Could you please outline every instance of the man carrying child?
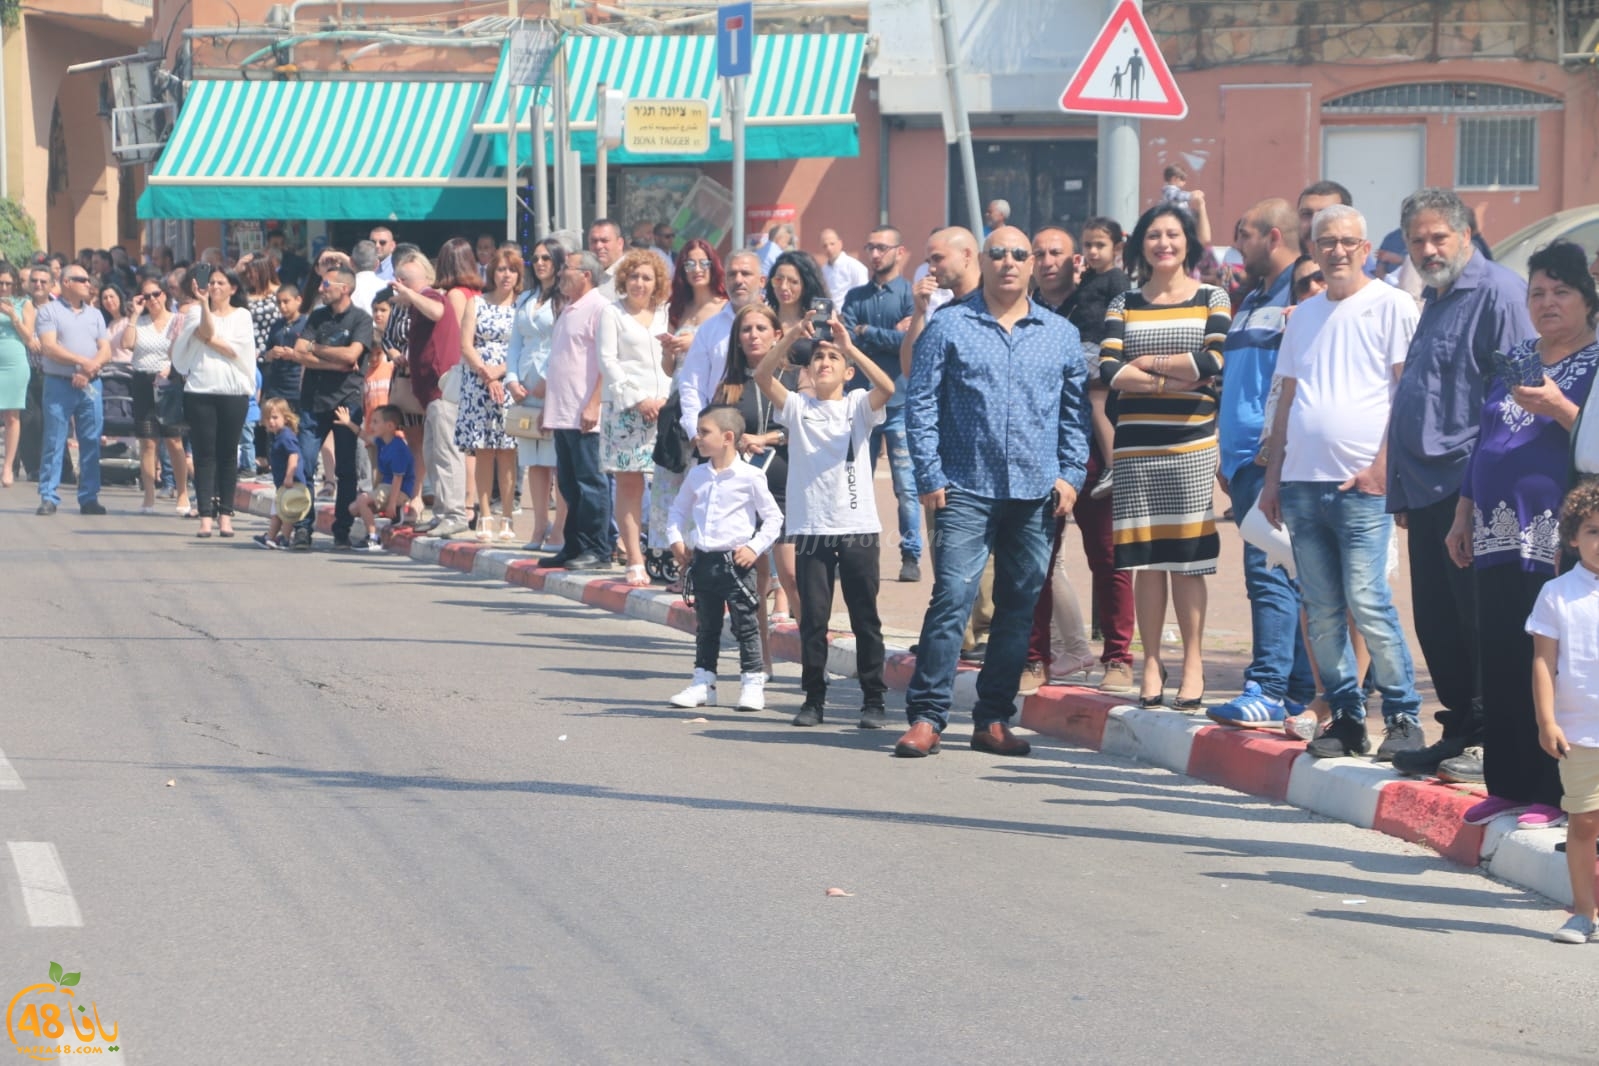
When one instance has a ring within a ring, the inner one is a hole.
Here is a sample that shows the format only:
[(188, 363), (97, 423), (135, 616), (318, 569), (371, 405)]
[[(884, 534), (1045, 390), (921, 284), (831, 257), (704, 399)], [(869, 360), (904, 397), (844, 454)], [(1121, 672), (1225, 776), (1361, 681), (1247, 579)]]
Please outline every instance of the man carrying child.
[[(784, 332), (755, 370), (755, 383), (779, 412), (777, 420), (789, 430), (789, 457), (786, 532), (794, 547), (801, 608), (800, 625), (803, 705), (792, 724), (811, 727), (823, 722), (827, 684), (827, 638), (836, 578), (841, 585), (857, 646), (857, 671), (864, 699), (858, 727), (875, 730), (884, 724), (883, 640), (877, 606), (881, 524), (875, 505), (869, 449), (873, 429), (884, 422), (886, 406), (894, 392), (894, 382), (876, 361), (863, 355), (850, 340), (850, 333), (837, 317), (827, 324), (802, 320)], [(798, 339), (816, 337), (809, 368), (813, 396), (786, 388), (776, 376)], [(872, 391), (844, 391), (857, 368), (869, 380)]]

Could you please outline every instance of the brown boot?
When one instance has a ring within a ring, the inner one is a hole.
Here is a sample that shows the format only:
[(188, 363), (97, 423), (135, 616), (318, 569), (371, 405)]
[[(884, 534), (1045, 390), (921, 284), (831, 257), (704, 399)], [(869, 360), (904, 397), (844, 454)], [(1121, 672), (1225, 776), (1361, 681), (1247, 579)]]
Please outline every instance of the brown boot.
[(894, 753), (896, 757), (918, 758), (938, 753), (941, 747), (940, 736), (929, 721), (919, 720), (896, 742)]
[(978, 751), (1001, 756), (1027, 756), (1030, 752), (1030, 744), (1014, 735), (1007, 724), (1002, 721), (996, 721), (974, 730), (970, 744), (971, 748)]

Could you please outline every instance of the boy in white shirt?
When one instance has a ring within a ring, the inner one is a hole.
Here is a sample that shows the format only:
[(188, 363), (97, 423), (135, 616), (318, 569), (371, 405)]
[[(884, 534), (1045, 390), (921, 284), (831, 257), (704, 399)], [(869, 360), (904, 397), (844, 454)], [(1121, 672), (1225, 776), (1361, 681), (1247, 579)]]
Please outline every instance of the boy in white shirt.
[(1551, 938), (1558, 943), (1596, 942), (1595, 850), (1599, 835), (1599, 482), (1588, 480), (1571, 491), (1564, 500), (1560, 521), (1560, 539), (1579, 554), (1579, 565), (1544, 585), (1524, 629), (1533, 636), (1532, 694), (1542, 748), (1558, 761), (1563, 792), (1562, 807), (1568, 814), (1566, 854), (1573, 899), (1573, 916)]
[[(849, 332), (836, 317), (821, 330), (807, 318), (784, 332), (755, 370), (754, 381), (778, 412), (777, 418), (789, 431), (786, 533), (796, 552), (796, 579), (800, 590), (803, 706), (791, 724), (812, 727), (823, 721), (827, 684), (827, 637), (836, 577), (841, 586), (857, 647), (857, 674), (864, 698), (858, 727), (875, 730), (884, 724), (883, 640), (877, 607), (881, 524), (876, 508), (868, 446), (873, 428), (885, 420), (885, 406), (894, 393), (893, 379), (851, 344)], [(829, 327), (834, 341), (816, 340), (808, 366), (814, 396), (788, 389), (776, 378), (797, 340), (815, 338)], [(848, 392), (844, 388), (857, 368), (866, 375), (873, 388)]]
[[(716, 704), (716, 672), (725, 606), (739, 648), (741, 685), (737, 711), (764, 710), (764, 666), (757, 613), (754, 566), (781, 534), (783, 517), (767, 485), (765, 472), (739, 460), (736, 444), (745, 431), (744, 418), (734, 406), (716, 405), (702, 411), (697, 421), (696, 448), (707, 461), (689, 470), (670, 510), (666, 535), (680, 568), (692, 570), (697, 619), (695, 667), (690, 685), (670, 699), (673, 705), (687, 708)], [(691, 519), (697, 542), (692, 553), (686, 545), (683, 531)]]

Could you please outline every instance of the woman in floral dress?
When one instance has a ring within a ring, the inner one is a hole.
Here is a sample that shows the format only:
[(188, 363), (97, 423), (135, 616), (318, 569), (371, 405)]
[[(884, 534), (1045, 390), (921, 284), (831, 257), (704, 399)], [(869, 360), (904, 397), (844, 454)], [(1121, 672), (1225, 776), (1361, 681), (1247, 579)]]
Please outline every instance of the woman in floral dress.
[[(524, 265), (520, 253), (514, 249), (498, 249), (489, 265), (489, 289), (468, 302), (461, 322), (463, 375), (455, 441), (459, 448), (474, 455), (479, 540), (514, 540), (513, 514), (515, 494), (516, 462), (515, 440), (505, 432), (505, 419), (509, 398), (504, 384), (509, 342), (514, 327), (515, 301), (523, 286)], [(497, 476), (503, 516), (498, 531), (493, 529), (490, 506)]]

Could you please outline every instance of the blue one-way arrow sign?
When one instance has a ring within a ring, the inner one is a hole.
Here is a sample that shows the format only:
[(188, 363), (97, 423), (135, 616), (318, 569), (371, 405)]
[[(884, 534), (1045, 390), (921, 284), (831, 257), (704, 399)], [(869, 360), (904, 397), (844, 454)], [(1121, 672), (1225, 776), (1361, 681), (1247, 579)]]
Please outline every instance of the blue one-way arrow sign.
[(727, 78), (750, 75), (752, 67), (753, 39), (753, 5), (749, 2), (722, 5), (718, 10), (717, 25), (717, 72), (719, 77)]

